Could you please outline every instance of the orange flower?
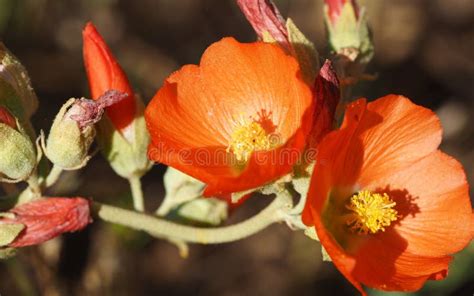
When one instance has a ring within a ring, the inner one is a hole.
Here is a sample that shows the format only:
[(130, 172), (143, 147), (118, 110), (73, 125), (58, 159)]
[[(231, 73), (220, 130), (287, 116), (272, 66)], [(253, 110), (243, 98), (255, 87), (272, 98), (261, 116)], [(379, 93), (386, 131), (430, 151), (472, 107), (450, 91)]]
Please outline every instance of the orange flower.
[(460, 163), (438, 150), (441, 139), (441, 128), (437, 117), (432, 111), (414, 104), (404, 97), (390, 95), (367, 104), (364, 98), (349, 105), (341, 128), (328, 134), (319, 145), (318, 161), (313, 174), (303, 218), (305, 224), (315, 226), (319, 239), (336, 266), (347, 279), (365, 295), (361, 284), (383, 290), (413, 291), (419, 289), (427, 279), (441, 279), (446, 276), (451, 255), (463, 249), (472, 239), (474, 222), (465, 173)]
[(276, 45), (259, 42), (247, 44), (242, 44), (231, 38), (225, 38), (210, 46), (204, 53), (199, 66), (187, 65), (170, 76), (146, 108), (145, 117), (152, 140), (149, 149), (149, 158), (169, 165), (207, 184), (204, 195), (213, 196), (250, 189), (261, 186), (291, 172), (294, 164), (298, 160), (305, 145), (305, 139), (312, 127), (313, 103), (311, 89), (303, 82), (297, 61)]
[(103, 39), (96, 29), (93, 24), (89, 22), (83, 30), (83, 50), (85, 66), (91, 91), (92, 99), (96, 100), (104, 94), (108, 90), (116, 90), (128, 94), (128, 96), (116, 104), (107, 108), (107, 114), (116, 128), (124, 134), (127, 129), (132, 123), (136, 115), (136, 104), (133, 91), (124, 72), (118, 63)]

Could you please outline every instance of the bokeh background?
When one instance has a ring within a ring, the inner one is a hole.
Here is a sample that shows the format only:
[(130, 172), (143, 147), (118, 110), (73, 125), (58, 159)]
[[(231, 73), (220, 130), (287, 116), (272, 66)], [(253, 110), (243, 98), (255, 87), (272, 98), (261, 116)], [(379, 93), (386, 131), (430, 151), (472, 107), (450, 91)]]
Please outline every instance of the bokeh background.
[[(319, 245), (298, 232), (292, 232), (284, 225), (275, 225), (250, 238), (235, 243), (213, 246), (191, 246), (188, 259), (180, 258), (177, 248), (165, 241), (152, 239), (145, 234), (99, 222), (78, 233), (53, 240), (39, 247), (24, 249), (17, 257), (0, 263), (0, 295), (9, 295), (356, 295), (355, 291), (330, 263), (322, 262)], [(91, 19), (105, 38), (128, 75), (134, 87), (148, 102), (169, 73), (188, 63), (196, 63), (207, 46), (225, 36), (234, 36), (243, 43), (255, 40), (255, 34), (232, 0), (143, 0), (139, 1), (111, 0), (63, 1), (44, 0), (26, 1), (0, 0), (0, 38), (22, 61), (30, 73), (34, 87), (40, 99), (40, 108), (33, 119), (36, 128), (48, 130), (54, 115), (69, 97), (88, 96), (87, 82), (83, 67), (81, 29)], [(364, 1), (375, 38), (376, 55), (367, 72), (379, 75), (376, 81), (362, 83), (357, 94), (373, 99), (388, 93), (404, 94), (417, 103), (434, 109), (440, 117), (445, 131), (443, 149), (463, 162), (472, 185), (474, 180), (474, 126), (471, 121), (474, 113), (474, 0), (379, 0)], [(131, 206), (127, 182), (116, 176), (101, 156), (97, 155), (83, 171), (65, 174), (49, 195), (78, 195), (125, 207)], [(317, 45), (321, 55), (327, 55), (326, 40), (322, 17), (322, 0), (282, 0), (276, 2), (283, 15), (291, 17), (305, 34)], [(415, 295), (472, 295), (474, 291), (474, 244), (455, 258), (447, 280), (429, 284)], [(143, 179), (147, 206), (150, 211), (157, 207), (163, 196), (162, 177), (165, 167), (158, 165)], [(253, 214), (264, 206), (265, 202), (256, 197), (232, 213), (231, 222), (238, 221)], [(386, 295), (380, 292), (371, 291), (371, 295)]]

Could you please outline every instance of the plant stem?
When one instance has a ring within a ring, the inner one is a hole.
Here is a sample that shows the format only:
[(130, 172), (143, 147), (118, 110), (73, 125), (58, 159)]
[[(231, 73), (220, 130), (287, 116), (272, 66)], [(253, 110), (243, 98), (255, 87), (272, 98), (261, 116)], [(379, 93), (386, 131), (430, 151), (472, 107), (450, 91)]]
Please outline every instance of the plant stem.
[(181, 225), (157, 217), (98, 203), (94, 203), (93, 210), (96, 216), (102, 220), (147, 232), (151, 235), (156, 237), (179, 240), (190, 243), (211, 244), (215, 244), (229, 242), (239, 240), (252, 235), (262, 230), (272, 224), (283, 220), (284, 214), (290, 210), (292, 206), (292, 199), (290, 194), (286, 191), (278, 194), (276, 198), (261, 212), (249, 219), (234, 225), (227, 226), (216, 228), (203, 228)]
[(134, 176), (128, 179), (129, 181), (132, 195), (134, 208), (135, 210), (140, 212), (144, 212), (145, 208), (144, 205), (144, 201), (142, 187), (140, 178)]
[(55, 165), (54, 164), (51, 170), (45, 180), (43, 184), (42, 184), (44, 188), (47, 188), (51, 186), (56, 183), (56, 182), (59, 178), (63, 170), (59, 167)]

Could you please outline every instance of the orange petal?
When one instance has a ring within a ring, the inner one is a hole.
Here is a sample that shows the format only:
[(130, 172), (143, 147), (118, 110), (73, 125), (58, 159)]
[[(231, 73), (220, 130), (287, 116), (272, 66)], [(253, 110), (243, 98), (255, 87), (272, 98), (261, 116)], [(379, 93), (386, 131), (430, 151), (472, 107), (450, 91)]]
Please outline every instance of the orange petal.
[(389, 95), (368, 104), (366, 113), (360, 121), (356, 138), (360, 139), (363, 151), (363, 164), (359, 179), (361, 185), (386, 175), (390, 175), (436, 150), (440, 144), (442, 131), (439, 120), (431, 110), (414, 104), (407, 98), (395, 95)]
[(405, 249), (410, 242), (401, 237), (392, 229), (386, 232), (371, 237), (367, 239), (367, 243), (360, 248), (355, 256), (356, 263), (352, 274), (355, 279), (367, 286), (381, 290), (392, 291), (415, 291), (421, 288), (430, 277), (439, 275), (442, 272), (446, 273), (448, 265), (452, 258), (449, 256), (436, 257), (422, 256), (410, 253)]
[(93, 24), (89, 22), (83, 30), (83, 49), (84, 61), (92, 97), (94, 100), (97, 99), (108, 90), (112, 89), (129, 94), (129, 96), (118, 103), (107, 108), (107, 114), (116, 128), (121, 131), (125, 129), (131, 124), (135, 117), (136, 110), (134, 94), (132, 89), (125, 74), (101, 36), (97, 31)]
[[(202, 78), (206, 93), (212, 94), (213, 100), (208, 103), (214, 103), (216, 119), (227, 123), (226, 129), (228, 136), (232, 133), (235, 121), (242, 116), (246, 118), (253, 116), (262, 111), (267, 112), (271, 121), (277, 126), (275, 132), (280, 134), (283, 141), (291, 137), (303, 124), (302, 119), (303, 115), (312, 104), (312, 96), (310, 88), (302, 81), (298, 63), (293, 57), (285, 54), (283, 50), (276, 45), (258, 42), (247, 44), (238, 42), (232, 38), (225, 38), (210, 46), (203, 55), (200, 66)], [(200, 104), (206, 103), (201, 96), (198, 100)], [(213, 105), (206, 105), (207, 109), (212, 109)]]
[[(472, 239), (472, 232), (474, 228), (472, 206), (470, 201), (468, 184), (461, 164), (453, 158), (440, 151), (435, 151), (426, 157), (393, 175), (389, 175), (385, 178), (373, 181), (369, 186), (383, 192), (387, 192), (397, 204), (397, 209), (402, 217), (395, 226), (396, 230), (403, 239), (407, 241), (406, 251), (417, 256), (440, 257), (456, 253), (465, 247)], [(419, 268), (413, 264), (414, 269)]]

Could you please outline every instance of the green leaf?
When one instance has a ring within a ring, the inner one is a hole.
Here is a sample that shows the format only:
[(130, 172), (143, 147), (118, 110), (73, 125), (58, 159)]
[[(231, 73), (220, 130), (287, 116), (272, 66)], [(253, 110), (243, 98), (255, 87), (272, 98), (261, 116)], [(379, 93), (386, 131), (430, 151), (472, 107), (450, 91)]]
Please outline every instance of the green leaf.
[(298, 28), (292, 20), (288, 17), (286, 24), (288, 33), (288, 37), (291, 44), (293, 48), (295, 57), (296, 57), (299, 63), (304, 76), (305, 80), (308, 84), (312, 86), (317, 73), (319, 72), (319, 55), (314, 45)]
[(0, 245), (1, 247), (6, 246), (13, 242), (15, 239), (21, 232), (25, 227), (23, 224), (15, 224), (3, 223), (5, 224), (0, 224)]

